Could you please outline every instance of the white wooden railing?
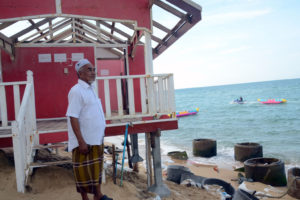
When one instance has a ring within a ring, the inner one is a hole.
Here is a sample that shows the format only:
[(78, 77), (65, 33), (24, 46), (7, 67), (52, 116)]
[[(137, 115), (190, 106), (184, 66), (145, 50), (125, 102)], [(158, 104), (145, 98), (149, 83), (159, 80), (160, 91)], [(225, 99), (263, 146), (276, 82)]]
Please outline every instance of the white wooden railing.
[(31, 71), (27, 71), (27, 78), (26, 85), (24, 93), (20, 107), (16, 116), (16, 120), (12, 122), (12, 131), (14, 154), (14, 158), (16, 175), (17, 187), (18, 192), (25, 192), (25, 185), (27, 178), (30, 173), (30, 168), (29, 166), (33, 159), (33, 146), (38, 144), (38, 138), (36, 124), (35, 102), (34, 87), (33, 78), (33, 74)]
[[(157, 74), (155, 75), (140, 75), (120, 76), (116, 76), (96, 77), (99, 86), (102, 81), (103, 88), (99, 88), (99, 90), (104, 90), (105, 114), (107, 120), (114, 119), (134, 118), (139, 117), (161, 115), (175, 113), (175, 102), (174, 89), (173, 74)], [(127, 83), (128, 107), (129, 113), (124, 113), (123, 108), (122, 87), (121, 80), (125, 79)], [(137, 85), (134, 85), (134, 80), (138, 80), (139, 82), (141, 105), (141, 112), (136, 112), (135, 107), (135, 97), (134, 88), (137, 88)], [(111, 101), (111, 95), (109, 94), (115, 91), (117, 100), (117, 111), (112, 110)], [(115, 81), (115, 88), (109, 85)]]
[[(12, 126), (10, 122), (9, 120), (8, 122), (8, 114), (7, 107), (11, 105), (8, 104), (12, 103), (14, 105), (15, 117), (18, 115), (20, 107), (20, 86), (22, 85), (26, 85), (27, 83), (27, 81), (24, 81), (20, 82), (4, 82), (0, 83), (0, 119), (1, 123), (0, 125), (0, 129), (10, 129)], [(8, 87), (13, 87), (13, 102), (7, 102), (6, 95), (6, 89), (4, 89)]]

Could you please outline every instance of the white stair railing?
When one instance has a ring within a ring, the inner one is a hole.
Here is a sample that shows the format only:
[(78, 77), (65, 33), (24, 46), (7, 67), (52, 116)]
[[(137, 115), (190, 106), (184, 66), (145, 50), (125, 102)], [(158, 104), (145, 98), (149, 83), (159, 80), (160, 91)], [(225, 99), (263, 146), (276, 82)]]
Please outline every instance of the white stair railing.
[(38, 138), (36, 126), (35, 100), (34, 91), (33, 74), (31, 71), (27, 71), (27, 80), (25, 89), (21, 104), (16, 120), (12, 122), (12, 130), (13, 142), (14, 154), (15, 168), (16, 174), (17, 188), (18, 192), (25, 192), (25, 187), (28, 177), (30, 173), (30, 165), (33, 159), (34, 154), (33, 147), (34, 145), (38, 145)]
[[(20, 107), (20, 87), (21, 85), (25, 85), (28, 83), (25, 81), (21, 81), (23, 82), (4, 82), (0, 83), (0, 119), (1, 123), (0, 126), (0, 130), (3, 129), (11, 129), (12, 126), (9, 120), (8, 119), (8, 113), (7, 108), (10, 107), (14, 106), (15, 115), (15, 119), (17, 115), (18, 115)], [(7, 98), (6, 91), (7, 89), (8, 91), (11, 86), (13, 90), (13, 102), (7, 102)], [(0, 135), (0, 137), (7, 137), (12, 135)], [(9, 105), (12, 104), (14, 105)]]
[[(119, 76), (113, 76), (97, 77), (98, 84), (102, 82), (103, 88), (98, 88), (104, 92), (105, 110), (106, 120), (116, 119), (133, 118), (139, 117), (161, 115), (175, 113), (175, 100), (174, 91), (173, 74), (157, 74), (155, 75), (141, 75)], [(129, 113), (125, 114), (123, 111), (122, 83), (121, 85), (122, 80), (126, 80), (128, 100), (128, 107)], [(139, 90), (141, 102), (141, 112), (136, 112), (135, 106), (137, 102), (135, 102), (136, 92), (133, 88), (137, 88), (139, 85)], [(117, 105), (117, 109), (113, 111), (111, 103), (112, 98), (116, 98)], [(116, 94), (116, 97), (111, 98), (111, 94)], [(112, 85), (116, 85), (115, 87)]]

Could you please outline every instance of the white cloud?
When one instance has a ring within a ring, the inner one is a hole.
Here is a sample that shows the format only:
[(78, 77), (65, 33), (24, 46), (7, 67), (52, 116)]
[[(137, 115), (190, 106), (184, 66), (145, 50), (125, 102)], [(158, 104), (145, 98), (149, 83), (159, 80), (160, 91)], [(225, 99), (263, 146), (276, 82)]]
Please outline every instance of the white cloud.
[(240, 47), (228, 49), (225, 50), (220, 52), (220, 54), (225, 55), (226, 55), (239, 52), (250, 48), (251, 47), (246, 46), (242, 46)]
[(221, 23), (240, 20), (246, 19), (250, 19), (264, 15), (271, 13), (271, 10), (269, 9), (263, 9), (265, 10), (260, 10), (242, 11), (237, 11), (224, 13), (211, 15), (205, 16), (204, 14), (203, 18), (203, 22), (210, 23)]

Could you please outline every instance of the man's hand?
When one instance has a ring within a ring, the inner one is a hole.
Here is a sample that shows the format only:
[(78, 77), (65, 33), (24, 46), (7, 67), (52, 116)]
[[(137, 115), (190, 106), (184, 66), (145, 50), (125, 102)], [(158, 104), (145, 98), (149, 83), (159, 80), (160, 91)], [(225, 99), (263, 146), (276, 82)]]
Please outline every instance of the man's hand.
[(89, 151), (89, 147), (84, 141), (80, 143), (79, 144), (79, 152), (83, 154), (87, 154)]

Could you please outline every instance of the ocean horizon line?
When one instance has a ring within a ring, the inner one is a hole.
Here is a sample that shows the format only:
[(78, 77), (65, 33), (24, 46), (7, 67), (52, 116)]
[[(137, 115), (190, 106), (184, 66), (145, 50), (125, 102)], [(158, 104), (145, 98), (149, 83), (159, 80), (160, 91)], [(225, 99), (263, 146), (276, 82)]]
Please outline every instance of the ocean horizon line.
[(250, 84), (254, 83), (258, 83), (273, 82), (280, 81), (295, 80), (300, 79), (300, 77), (298, 78), (292, 78), (278, 79), (272, 80), (258, 81), (237, 83), (232, 83), (217, 85), (200, 86), (192, 87), (179, 88), (175, 88), (175, 90), (179, 90), (192, 89), (201, 88), (218, 87), (228, 86), (237, 85)]

